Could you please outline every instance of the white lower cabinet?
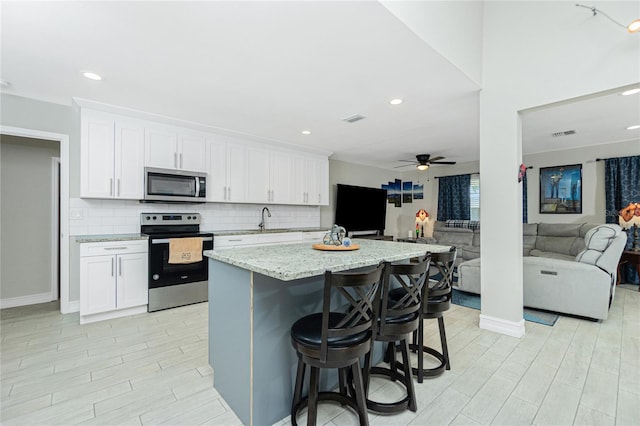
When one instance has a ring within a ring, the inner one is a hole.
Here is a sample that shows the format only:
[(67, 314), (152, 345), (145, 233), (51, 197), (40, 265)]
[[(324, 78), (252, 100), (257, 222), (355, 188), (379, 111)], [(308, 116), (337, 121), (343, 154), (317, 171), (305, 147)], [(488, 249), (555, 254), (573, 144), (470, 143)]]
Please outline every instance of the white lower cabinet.
[(114, 241), (94, 243), (81, 243), (80, 248), (80, 324), (144, 312), (147, 310), (148, 296), (148, 242), (143, 239), (133, 241)]

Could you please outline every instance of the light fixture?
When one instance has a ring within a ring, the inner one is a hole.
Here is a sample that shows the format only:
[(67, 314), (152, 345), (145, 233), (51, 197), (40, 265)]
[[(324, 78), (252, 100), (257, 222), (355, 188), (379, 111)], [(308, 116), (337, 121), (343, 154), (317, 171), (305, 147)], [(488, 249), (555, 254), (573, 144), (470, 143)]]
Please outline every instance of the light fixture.
[(98, 81), (102, 80), (102, 77), (99, 75), (95, 73), (91, 72), (83, 72), (83, 76), (89, 79)]
[(402, 103), (403, 103), (403, 99), (397, 98), (391, 100), (388, 102), (392, 105), (398, 105)]
[(640, 31), (640, 19), (635, 19), (637, 20), (632, 21), (627, 27), (628, 32), (632, 33)]
[(301, 133), (304, 135), (310, 135), (312, 132), (309, 130), (303, 130)]
[(418, 164), (417, 167), (418, 170), (422, 171), (426, 171), (429, 167), (429, 165), (425, 164)]
[(615, 20), (608, 15), (604, 12), (592, 6), (589, 6), (578, 4), (575, 5), (578, 7), (586, 8), (591, 10), (594, 17), (598, 12), (604, 16), (612, 22), (621, 27), (626, 29), (630, 33), (634, 33), (640, 31), (640, 19), (636, 19), (626, 26)]
[(640, 93), (640, 88), (635, 88), (633, 89), (627, 90), (623, 92), (622, 93), (623, 96), (627, 96), (635, 94)]
[(631, 126), (630, 126), (625, 129), (630, 130), (640, 129), (640, 125), (633, 125)]

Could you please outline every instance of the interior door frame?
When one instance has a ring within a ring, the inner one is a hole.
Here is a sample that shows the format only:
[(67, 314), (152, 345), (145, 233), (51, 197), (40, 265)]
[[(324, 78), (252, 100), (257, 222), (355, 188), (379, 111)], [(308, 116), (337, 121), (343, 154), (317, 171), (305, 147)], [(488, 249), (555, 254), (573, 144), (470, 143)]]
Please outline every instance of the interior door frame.
[(65, 134), (43, 131), (25, 128), (6, 126), (0, 126), (0, 134), (30, 138), (56, 141), (60, 142), (60, 255), (60, 311), (64, 314), (74, 312), (78, 310), (79, 306), (72, 307), (69, 298), (69, 185), (69, 136)]
[(59, 157), (52, 157), (51, 178), (51, 251), (52, 255), (51, 268), (51, 296), (52, 300), (57, 300), (59, 296), (58, 291), (60, 258), (60, 200), (60, 166), (61, 162)]

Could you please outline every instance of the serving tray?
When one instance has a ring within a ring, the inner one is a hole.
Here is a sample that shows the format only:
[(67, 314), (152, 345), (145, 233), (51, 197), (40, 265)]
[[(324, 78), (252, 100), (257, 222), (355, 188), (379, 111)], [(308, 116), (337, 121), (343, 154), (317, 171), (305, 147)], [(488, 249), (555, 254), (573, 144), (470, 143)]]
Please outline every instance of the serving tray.
[(312, 247), (313, 249), (327, 251), (348, 251), (357, 250), (360, 248), (359, 244), (352, 244), (349, 246), (344, 246), (340, 245), (340, 246), (333, 245), (319, 244), (313, 244)]

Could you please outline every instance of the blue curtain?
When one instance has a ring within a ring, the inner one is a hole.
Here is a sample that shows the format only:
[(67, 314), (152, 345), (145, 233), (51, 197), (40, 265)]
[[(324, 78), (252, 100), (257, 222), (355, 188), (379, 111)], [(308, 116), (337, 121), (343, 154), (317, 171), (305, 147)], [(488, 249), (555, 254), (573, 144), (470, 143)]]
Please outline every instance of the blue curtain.
[[(640, 156), (631, 156), (605, 159), (605, 197), (606, 219), (606, 223), (618, 223), (618, 214), (619, 210), (626, 207), (630, 202), (640, 202)], [(638, 276), (632, 268), (626, 268), (627, 275), (625, 282), (638, 282)], [(633, 231), (629, 229), (626, 250), (631, 248), (633, 240)]]
[(605, 197), (606, 219), (606, 223), (618, 223), (618, 214), (619, 210), (626, 207), (630, 202), (640, 202), (640, 156), (611, 158), (605, 160)]
[(464, 174), (466, 175), (447, 176), (439, 178), (438, 206), (437, 220), (441, 221), (448, 220), (470, 220), (470, 190), (471, 174)]
[(526, 172), (523, 177), (522, 184), (522, 223), (528, 223), (528, 211), (527, 206), (528, 208), (527, 187), (527, 177)]

